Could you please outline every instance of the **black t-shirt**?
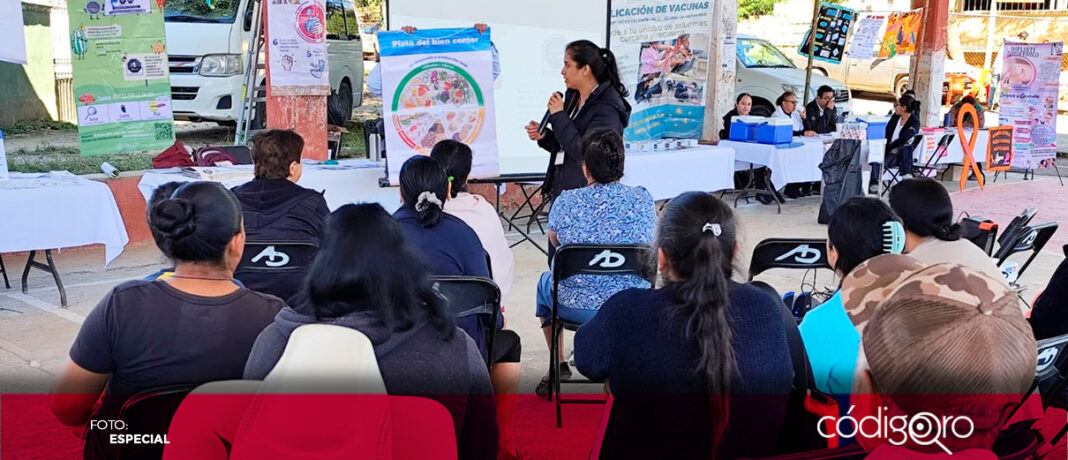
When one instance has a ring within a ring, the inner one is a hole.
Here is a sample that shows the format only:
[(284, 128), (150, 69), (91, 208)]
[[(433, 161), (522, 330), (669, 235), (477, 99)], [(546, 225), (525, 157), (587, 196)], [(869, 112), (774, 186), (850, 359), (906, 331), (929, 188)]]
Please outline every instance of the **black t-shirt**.
[(259, 333), (270, 323), (285, 303), (276, 297), (241, 288), (229, 295), (218, 297), (202, 297), (179, 291), (164, 281), (138, 281), (124, 282), (111, 290), (87, 316), (70, 350), (70, 359), (81, 367), (92, 372), (110, 375), (102, 404), (94, 419), (116, 418), (119, 410), (127, 398), (143, 391), (178, 384), (196, 384), (219, 380), (240, 379), (251, 348)]

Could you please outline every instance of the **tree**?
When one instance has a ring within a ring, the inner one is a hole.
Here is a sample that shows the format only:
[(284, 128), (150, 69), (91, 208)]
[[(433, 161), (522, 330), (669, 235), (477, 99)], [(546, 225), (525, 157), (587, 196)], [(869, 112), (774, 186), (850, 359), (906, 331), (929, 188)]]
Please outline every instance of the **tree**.
[(760, 16), (769, 14), (773, 12), (775, 3), (781, 0), (738, 0), (738, 19), (742, 19), (755, 18)]

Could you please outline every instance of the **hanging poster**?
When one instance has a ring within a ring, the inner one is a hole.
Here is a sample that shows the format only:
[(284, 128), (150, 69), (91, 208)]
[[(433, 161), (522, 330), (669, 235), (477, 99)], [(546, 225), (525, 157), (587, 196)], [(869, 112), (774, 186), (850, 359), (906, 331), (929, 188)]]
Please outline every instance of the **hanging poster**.
[(848, 53), (851, 58), (861, 60), (867, 60), (875, 57), (875, 50), (880, 44), (881, 32), (886, 20), (886, 15), (862, 15), (854, 29)]
[[(328, 28), (324, 0), (266, 0), (267, 10), (267, 34), (269, 79), (272, 95), (289, 96), (314, 95), (330, 95), (330, 88), (328, 63), (325, 40)], [(338, 20), (343, 20), (342, 15), (337, 15)]]
[[(702, 130), (711, 40), (713, 1), (681, 2), (667, 0), (613, 0), (610, 6), (610, 47), (616, 58), (622, 81), (629, 93), (625, 100), (633, 107), (629, 123), (624, 132), (625, 139), (633, 141), (665, 138), (699, 138)], [(726, 37), (724, 46), (731, 42), (736, 43), (735, 37)], [(718, 65), (734, 63), (729, 59), (721, 59)]]
[(878, 58), (890, 58), (900, 54), (908, 55), (915, 52), (922, 23), (923, 14), (922, 10), (910, 11), (912, 12), (894, 13), (889, 15), (886, 30), (883, 36)]
[(999, 91), (1001, 95), (999, 101), (999, 124), (1013, 126), (1013, 149), (1012, 168), (1031, 169), (1053, 166), (1056, 158), (1056, 130), (1058, 89), (1062, 48), (1062, 42), (1037, 44), (1005, 42), (1002, 49), (1002, 71)]
[(16, 64), (28, 64), (25, 43), (25, 35), (22, 5), (21, 1), (0, 2), (0, 43), (4, 43), (4, 46), (0, 46), (0, 60)]
[(161, 3), (148, 0), (68, 0), (74, 91), (78, 115), (80, 150), (82, 155), (144, 151), (158, 152), (174, 144), (174, 133), (166, 41)]
[(1013, 152), (1013, 126), (998, 126), (989, 128), (988, 147), (986, 165), (987, 172), (1004, 171), (1008, 171), (1011, 167)]
[(499, 164), (496, 138), (490, 29), (481, 34), (474, 28), (452, 29), (420, 29), (411, 34), (400, 31), (380, 31), (378, 35), (380, 49), (383, 89), (383, 116), (385, 124), (389, 181), (396, 185), (401, 165), (411, 156), (420, 154), (427, 155), (437, 142), (447, 139), (457, 140), (470, 146), (473, 152), (472, 178), (499, 175)]
[[(840, 63), (843, 57), (848, 34), (856, 17), (856, 11), (833, 4), (823, 3), (820, 8), (820, 12), (816, 22), (813, 58), (819, 60), (834, 63)], [(812, 30), (806, 32), (805, 36), (798, 49), (800, 55), (809, 56), (809, 48), (813, 39)]]

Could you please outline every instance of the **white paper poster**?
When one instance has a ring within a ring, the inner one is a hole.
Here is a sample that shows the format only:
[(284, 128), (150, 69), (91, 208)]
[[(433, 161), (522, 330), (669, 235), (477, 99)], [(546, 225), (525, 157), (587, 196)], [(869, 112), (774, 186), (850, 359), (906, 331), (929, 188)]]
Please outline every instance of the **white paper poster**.
[(721, 38), (721, 49), (729, 51), (720, 53), (720, 68), (723, 73), (736, 73), (737, 45), (737, 37), (733, 35), (727, 35), (722, 37)]
[(6, 0), (0, 2), (0, 44), (0, 60), (16, 64), (27, 64), (27, 59), (24, 32), (24, 27), (21, 1)]
[(388, 175), (391, 183), (398, 183), (400, 167), (411, 155), (428, 154), (437, 142), (448, 138), (471, 146), (473, 153), (471, 178), (499, 175), (499, 163), (497, 151), (490, 30), (481, 34), (472, 28), (459, 29), (420, 29), (411, 34), (400, 31), (379, 32), (383, 89), (383, 114), (388, 155)]
[(267, 4), (268, 29), (267, 34), (269, 76), (272, 95), (330, 95), (329, 75), (325, 41), (326, 29), (326, 18), (323, 0), (301, 0), (297, 2), (289, 0), (265, 0)]
[(852, 41), (848, 53), (851, 58), (863, 60), (872, 59), (875, 55), (877, 49), (881, 44), (882, 30), (886, 20), (886, 15), (862, 15), (858, 23), (854, 29)]

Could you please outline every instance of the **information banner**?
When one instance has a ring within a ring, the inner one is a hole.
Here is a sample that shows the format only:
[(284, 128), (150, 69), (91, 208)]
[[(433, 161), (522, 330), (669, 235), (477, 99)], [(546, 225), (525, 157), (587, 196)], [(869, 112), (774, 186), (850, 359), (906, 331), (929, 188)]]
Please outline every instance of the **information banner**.
[(855, 26), (848, 53), (851, 58), (861, 60), (865, 60), (872, 59), (875, 55), (876, 48), (880, 46), (880, 41), (882, 29), (886, 21), (886, 15), (873, 15), (861, 15), (856, 26)]
[[(327, 28), (324, 0), (266, 0), (268, 28), (267, 27), (268, 63), (272, 95), (281, 96), (313, 96), (330, 94), (329, 71), (325, 40)], [(342, 15), (338, 14), (336, 20), (343, 20)]]
[(493, 80), (490, 29), (480, 34), (475, 28), (457, 29), (420, 29), (411, 34), (400, 31), (380, 31), (378, 35), (381, 59), (383, 88), (383, 116), (385, 124), (389, 182), (397, 184), (401, 164), (413, 155), (428, 154), (437, 142), (447, 139), (457, 140), (470, 146), (473, 152), (472, 178), (499, 175), (499, 169), (493, 96)]
[(115, 1), (107, 0), (68, 0), (74, 93), (78, 112), (80, 152), (85, 156), (101, 154), (141, 151), (161, 151), (175, 142), (166, 42), (163, 20), (162, 1), (138, 0)]
[(890, 14), (880, 48), (878, 58), (890, 58), (900, 54), (908, 55), (915, 52), (922, 23), (923, 13), (922, 10)]
[[(856, 11), (833, 4), (825, 3), (821, 5), (819, 16), (816, 21), (815, 36), (815, 46), (813, 50), (813, 59), (834, 63), (840, 63), (843, 57), (848, 34), (857, 15)], [(808, 56), (809, 46), (812, 39), (812, 30), (806, 32), (804, 39), (798, 49), (799, 55)]]
[(630, 122), (624, 133), (625, 139), (632, 141), (665, 138), (701, 138), (709, 61), (709, 50), (713, 1), (682, 2), (666, 0), (616, 0), (611, 3), (610, 30), (610, 47), (616, 57), (622, 81), (629, 93), (627, 100), (632, 106)]
[(989, 172), (1002, 171), (1008, 171), (1011, 167), (1013, 152), (1013, 126), (998, 126), (989, 128), (988, 147), (987, 152), (986, 169)]
[(1003, 46), (999, 106), (999, 124), (1013, 126), (1013, 149), (1012, 168), (1031, 169), (1053, 166), (1056, 159), (1056, 129), (1058, 94), (1062, 48), (1062, 42), (1037, 44), (1006, 42)]

